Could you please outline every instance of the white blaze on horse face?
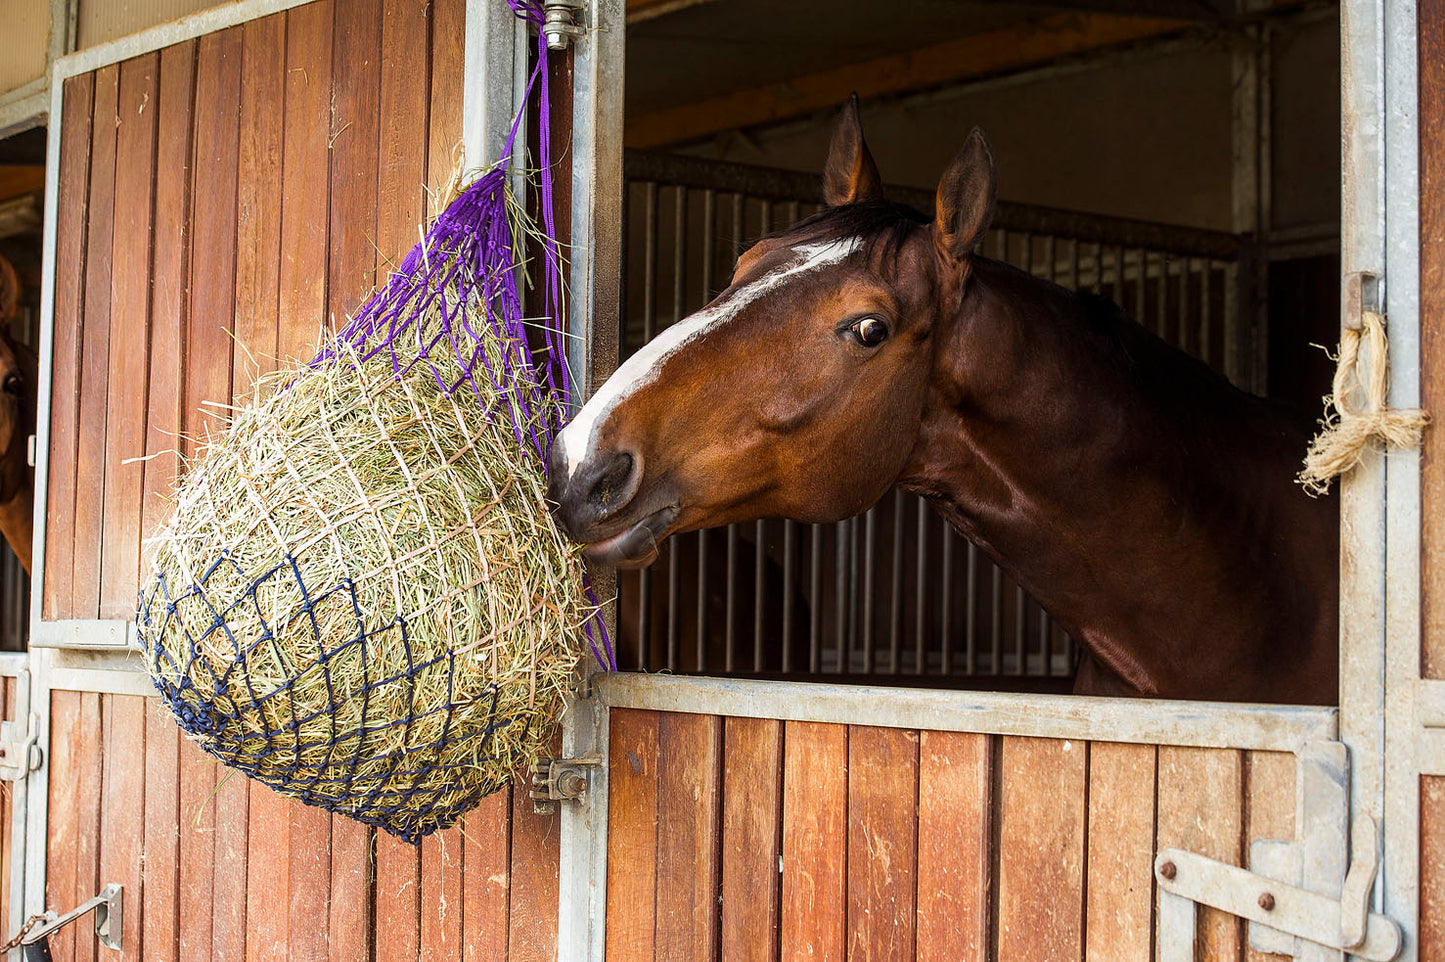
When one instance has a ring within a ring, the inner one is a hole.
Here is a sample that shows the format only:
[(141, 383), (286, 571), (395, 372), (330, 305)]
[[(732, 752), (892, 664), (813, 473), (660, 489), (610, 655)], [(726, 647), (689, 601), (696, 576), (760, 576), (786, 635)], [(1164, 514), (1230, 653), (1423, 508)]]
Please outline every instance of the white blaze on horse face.
[(665, 361), (686, 346), (712, 330), (733, 319), (747, 306), (802, 274), (843, 261), (860, 247), (862, 239), (855, 237), (828, 243), (801, 245), (793, 248), (794, 256), (788, 263), (749, 283), (724, 301), (715, 303), (668, 327), (624, 362), (556, 438), (566, 457), (567, 476), (569, 481), (594, 447), (598, 428), (621, 402), (655, 379)]

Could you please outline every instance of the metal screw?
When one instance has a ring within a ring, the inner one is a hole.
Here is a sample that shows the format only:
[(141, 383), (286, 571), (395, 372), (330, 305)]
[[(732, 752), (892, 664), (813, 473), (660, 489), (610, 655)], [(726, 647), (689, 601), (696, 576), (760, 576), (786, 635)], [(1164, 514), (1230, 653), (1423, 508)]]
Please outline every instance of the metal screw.
[(1257, 902), (1260, 908), (1266, 911), (1272, 911), (1275, 906), (1275, 898), (1270, 892), (1265, 892), (1259, 896)]
[(1159, 873), (1165, 880), (1173, 880), (1176, 876), (1177, 872), (1177, 868), (1172, 861), (1166, 861), (1159, 866)]
[(587, 779), (579, 773), (574, 771), (565, 771), (558, 780), (558, 788), (561, 794), (570, 798), (580, 797), (585, 791), (587, 787)]

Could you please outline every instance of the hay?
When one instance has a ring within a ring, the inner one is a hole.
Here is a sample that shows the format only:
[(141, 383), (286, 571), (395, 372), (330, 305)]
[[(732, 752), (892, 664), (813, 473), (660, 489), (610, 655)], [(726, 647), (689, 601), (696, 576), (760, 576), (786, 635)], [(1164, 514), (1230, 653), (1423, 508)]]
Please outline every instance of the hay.
[[(237, 412), (231, 427), (192, 462), (168, 524), (155, 539), (155, 577), (138, 613), (139, 633), (152, 677), (182, 726), (207, 752), (287, 795), (349, 815), (412, 840), (452, 823), (484, 795), (505, 786), (530, 758), (546, 748), (580, 650), (581, 626), (590, 616), (578, 553), (557, 533), (545, 503), (542, 464), (524, 437), (555, 413), (546, 403), (516, 404), (519, 385), (471, 377), (448, 349), (400, 372), (344, 354), (301, 375), (282, 375), (261, 386), (258, 405)], [(482, 337), (487, 371), (507, 371), (505, 342)]]

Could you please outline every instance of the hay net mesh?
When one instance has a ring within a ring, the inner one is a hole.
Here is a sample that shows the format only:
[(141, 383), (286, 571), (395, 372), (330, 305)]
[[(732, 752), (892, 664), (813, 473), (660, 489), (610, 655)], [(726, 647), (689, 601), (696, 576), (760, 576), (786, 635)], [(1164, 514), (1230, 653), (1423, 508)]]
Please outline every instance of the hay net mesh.
[[(190, 460), (170, 521), (153, 540), (156, 572), (140, 596), (136, 625), (146, 662), (163, 700), (192, 739), (223, 762), (285, 794), (356, 818), (412, 841), (454, 823), (484, 795), (505, 786), (527, 759), (545, 750), (584, 637), (602, 667), (615, 665), (577, 554), (552, 525), (545, 500), (545, 457), (570, 388), (560, 324), (563, 292), (551, 207), (551, 149), (544, 121), (535, 153), (539, 224), (529, 222), (509, 187), (511, 172), (500, 162), (461, 191), (396, 270), (309, 365), (258, 384), (256, 403), (235, 412), (229, 428)], [(541, 262), (533, 312), (551, 321), (526, 318), (519, 286), (529, 244)], [(545, 42), (540, 39), (525, 102), (538, 92), (543, 118), (548, 108)], [(539, 22), (539, 5), (507, 0), (520, 17)], [(524, 111), (519, 112), (503, 156), (510, 157)]]

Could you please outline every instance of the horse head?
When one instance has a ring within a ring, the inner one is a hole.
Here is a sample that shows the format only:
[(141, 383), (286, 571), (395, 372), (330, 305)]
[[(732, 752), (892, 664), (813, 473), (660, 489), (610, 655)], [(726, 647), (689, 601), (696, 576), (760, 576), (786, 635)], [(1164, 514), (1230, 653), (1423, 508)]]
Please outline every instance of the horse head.
[(932, 220), (882, 197), (882, 182), (863, 138), (855, 97), (845, 107), (835, 130), (824, 175), (825, 210), (788, 230), (761, 239), (740, 256), (729, 286), (704, 308), (672, 325), (625, 361), (559, 434), (550, 456), (551, 496), (559, 522), (598, 563), (640, 567), (656, 558), (658, 543), (671, 534), (765, 517), (827, 523), (863, 512), (894, 485), (914, 448), (933, 366), (934, 333), (941, 319), (955, 312), (969, 280), (974, 248), (990, 224), (995, 196), (994, 162), (984, 135), (975, 128), (941, 179)]

